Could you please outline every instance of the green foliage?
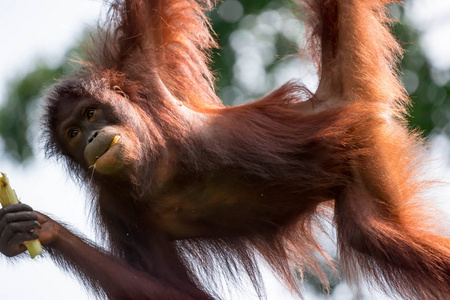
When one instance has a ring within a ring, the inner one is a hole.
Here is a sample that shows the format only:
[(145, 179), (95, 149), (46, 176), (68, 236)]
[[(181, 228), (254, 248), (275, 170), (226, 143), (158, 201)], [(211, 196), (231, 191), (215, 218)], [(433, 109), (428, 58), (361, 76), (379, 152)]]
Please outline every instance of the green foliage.
[[(30, 137), (31, 129), (40, 125), (39, 122), (38, 108), (42, 94), (50, 85), (54, 84), (56, 79), (66, 74), (69, 74), (73, 68), (69, 60), (65, 59), (59, 66), (51, 67), (47, 64), (43, 62), (38, 62), (33, 71), (15, 79), (9, 86), (8, 92), (6, 100), (0, 108), (0, 136), (4, 142), (4, 151), (18, 162), (23, 162), (32, 157), (33, 153), (31, 142), (37, 140), (39, 136)], [(80, 48), (72, 48), (67, 53), (65, 57), (77, 57), (80, 52)]]
[[(237, 55), (230, 45), (230, 36), (239, 29), (248, 29), (242, 24), (242, 20), (260, 16), (264, 11), (275, 10), (288, 6), (290, 2), (286, 0), (260, 0), (256, 1), (250, 0), (240, 0), (242, 1), (231, 0), (222, 2), (224, 6), (228, 2), (237, 2), (241, 3), (243, 10), (243, 15), (239, 19), (232, 21), (226, 20), (220, 13), (220, 8), (211, 12), (209, 16), (213, 24), (213, 28), (218, 38), (219, 48), (214, 52), (213, 57), (212, 69), (216, 71), (218, 80), (216, 84), (217, 89), (220, 90), (225, 87), (234, 85), (233, 78), (233, 67), (236, 61)], [(296, 47), (281, 34), (277, 34), (276, 38), (274, 41), (277, 52), (274, 54), (278, 57), (284, 57), (297, 51)], [(275, 61), (267, 67), (267, 72), (275, 65)], [(231, 102), (224, 99), (225, 104), (232, 105)]]
[(412, 127), (422, 131), (424, 136), (429, 135), (433, 129), (444, 130), (450, 133), (448, 126), (450, 123), (450, 83), (449, 79), (450, 71), (446, 72), (438, 70), (430, 64), (420, 46), (419, 33), (406, 23), (397, 23), (394, 29), (398, 39), (400, 40), (405, 51), (404, 58), (401, 65), (404, 83), (413, 103), (409, 113), (408, 121)]
[(28, 130), (30, 126), (30, 114), (35, 113), (36, 100), (38, 99), (41, 92), (53, 79), (62, 73), (62, 67), (54, 68), (50, 68), (44, 65), (40, 65), (32, 72), (14, 82), (10, 85), (7, 99), (0, 111), (0, 118), (2, 121), (0, 124), (0, 134), (5, 144), (5, 151), (11, 155), (17, 161), (22, 162), (33, 154), (27, 135)]
[[(321, 266), (328, 280), (329, 286), (325, 286), (317, 276), (310, 274), (312, 273), (307, 273), (303, 274), (303, 278), (304, 282), (310, 285), (313, 289), (315, 293), (320, 294), (327, 294), (332, 295), (337, 285), (341, 283), (341, 279), (344, 275), (341, 269), (337, 267), (337, 270), (331, 270), (326, 262)], [(301, 278), (301, 274), (297, 274), (299, 278)]]

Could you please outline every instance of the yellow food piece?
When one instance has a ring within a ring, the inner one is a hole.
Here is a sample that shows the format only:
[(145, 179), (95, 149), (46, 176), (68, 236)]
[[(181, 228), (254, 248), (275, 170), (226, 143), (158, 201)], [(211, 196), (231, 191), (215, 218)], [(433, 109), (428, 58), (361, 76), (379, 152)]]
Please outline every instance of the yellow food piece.
[[(1, 173), (0, 182), (0, 202), (3, 207), (10, 205), (19, 203), (18, 198), (14, 190), (10, 187), (9, 181), (5, 173)], [(26, 246), (31, 257), (34, 258), (38, 255), (42, 255), (42, 248), (39, 240), (34, 240), (32, 241), (28, 241), (24, 242), (25, 246)]]
[(111, 143), (109, 147), (110, 148), (120, 140), (121, 136), (117, 135), (116, 135)]

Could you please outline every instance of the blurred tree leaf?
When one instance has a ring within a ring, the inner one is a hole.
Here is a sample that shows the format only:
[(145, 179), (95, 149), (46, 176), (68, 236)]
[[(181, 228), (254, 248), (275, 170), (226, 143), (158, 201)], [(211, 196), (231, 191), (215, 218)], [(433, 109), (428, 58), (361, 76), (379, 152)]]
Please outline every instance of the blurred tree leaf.
[[(326, 262), (322, 262), (322, 268), (328, 280), (329, 286), (325, 286), (318, 277), (309, 273), (304, 274), (303, 278), (304, 282), (308, 284), (313, 287), (315, 292), (318, 294), (327, 294), (331, 295), (334, 291), (336, 286), (341, 283), (341, 280), (344, 276), (343, 271), (336, 265), (337, 270), (332, 271)], [(301, 274), (298, 274), (299, 279)]]
[(62, 67), (50, 68), (44, 65), (38, 65), (34, 71), (19, 79), (11, 84), (9, 90), (6, 102), (0, 110), (0, 133), (5, 143), (5, 151), (11, 155), (17, 162), (22, 162), (32, 155), (32, 150), (27, 138), (27, 131), (30, 126), (30, 121), (29, 116), (42, 90), (57, 76), (62, 73)]
[[(232, 70), (235, 59), (233, 51), (231, 50), (228, 42), (231, 34), (239, 27), (238, 20), (234, 22), (227, 21), (222, 18), (219, 13), (219, 8), (210, 12), (209, 16), (213, 24), (214, 30), (218, 38), (219, 48), (218, 50), (214, 51), (212, 61), (213, 59), (212, 69), (217, 71), (218, 78), (217, 87), (220, 88), (231, 84)], [(260, 12), (262, 8), (271, 2), (270, 0), (264, 0), (254, 1), (248, 0), (246, 1), (239, 1), (243, 8), (243, 14), (247, 15)], [(278, 0), (277, 2), (283, 2)]]
[[(233, 70), (236, 60), (236, 53), (231, 49), (230, 42), (230, 35), (241, 27), (240, 21), (247, 17), (255, 16), (256, 17), (260, 15), (265, 11), (272, 10), (276, 10), (291, 5), (291, 2), (286, 0), (260, 0), (256, 1), (250, 0), (225, 0), (219, 5), (217, 9), (208, 14), (213, 24), (213, 28), (218, 38), (219, 48), (213, 54), (212, 61), (212, 69), (216, 71), (218, 81), (216, 85), (219, 90), (224, 87), (233, 85)], [(232, 2), (236, 2), (242, 4), (243, 13), (242, 17), (234, 21), (227, 21), (221, 13), (221, 6)], [(278, 34), (274, 42), (277, 50), (276, 57), (282, 57), (296, 52), (296, 47), (282, 35)], [(224, 99), (225, 104), (229, 105), (233, 104)], [(269, 69), (276, 63), (273, 63), (266, 67)]]
[[(30, 127), (32, 121), (38, 121), (35, 117), (37, 109), (36, 108), (39, 102), (42, 92), (55, 82), (55, 79), (61, 77), (62, 75), (70, 73), (73, 68), (67, 59), (60, 66), (51, 67), (42, 62), (38, 62), (34, 70), (23, 76), (19, 77), (10, 84), (6, 100), (0, 110), (0, 136), (4, 142), (4, 151), (18, 162), (23, 162), (32, 157), (33, 153), (28, 136)], [(67, 52), (66, 58), (80, 52), (80, 48), (74, 48)]]
[(399, 10), (401, 22), (396, 23), (394, 30), (397, 37), (405, 51), (401, 66), (403, 81), (413, 103), (412, 107), (410, 107), (408, 121), (412, 127), (422, 131), (424, 136), (429, 135), (433, 129), (442, 129), (450, 133), (447, 127), (450, 123), (450, 82), (449, 80), (450, 70), (445, 71), (439, 71), (429, 63), (420, 45), (420, 37), (419, 32), (409, 25), (405, 17), (404, 9)]

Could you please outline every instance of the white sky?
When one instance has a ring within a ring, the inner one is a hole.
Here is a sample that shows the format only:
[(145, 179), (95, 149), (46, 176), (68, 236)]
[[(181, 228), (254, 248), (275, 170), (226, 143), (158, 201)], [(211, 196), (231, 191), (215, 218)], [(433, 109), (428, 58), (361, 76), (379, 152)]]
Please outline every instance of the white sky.
[[(0, 0), (0, 99), (4, 98), (9, 80), (32, 69), (37, 59), (43, 59), (50, 63), (58, 65), (66, 50), (77, 41), (85, 26), (94, 24), (101, 10), (101, 1), (83, 0)], [(7, 159), (0, 151), (0, 170), (7, 173), (20, 198), (38, 210), (51, 213), (55, 218), (63, 220), (91, 237), (84, 207), (85, 198), (53, 161), (44, 162), (41, 152), (33, 163), (21, 168)], [(88, 299), (87, 295), (74, 279), (61, 273), (49, 259), (25, 260), (14, 263), (7, 262), (6, 258), (0, 256), (0, 299)], [(433, 61), (443, 69), (450, 68), (450, 0), (417, 0), (418, 4), (411, 9), (417, 18), (416, 23), (424, 32), (423, 41)], [(438, 178), (450, 178), (447, 158), (450, 157), (448, 140), (438, 137), (433, 153), (436, 160), (437, 173)], [(292, 299), (268, 276), (269, 299), (277, 300)], [(448, 191), (441, 190), (439, 205), (449, 211)], [(350, 291), (346, 290), (341, 293), (345, 298), (335, 296), (330, 299), (349, 299)], [(307, 290), (305, 296), (307, 300), (318, 299)], [(372, 299), (383, 299), (379, 294)], [(251, 299), (242, 295), (240, 299)]]
[(414, 0), (411, 9), (411, 16), (414, 16), (413, 22), (423, 33), (421, 40), (422, 44), (426, 50), (429, 57), (436, 67), (445, 70), (450, 68), (450, 0)]
[(38, 59), (44, 58), (47, 62), (58, 65), (66, 50), (78, 40), (85, 26), (94, 24), (102, 6), (102, 1), (84, 0), (0, 0), (0, 38), (1, 44), (0, 55), (0, 95), (4, 95), (7, 80), (32, 69)]

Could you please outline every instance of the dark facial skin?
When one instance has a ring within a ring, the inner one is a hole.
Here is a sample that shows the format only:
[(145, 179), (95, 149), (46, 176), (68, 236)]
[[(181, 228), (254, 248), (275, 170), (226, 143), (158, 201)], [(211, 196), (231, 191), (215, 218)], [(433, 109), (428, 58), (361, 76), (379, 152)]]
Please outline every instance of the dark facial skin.
[(125, 168), (125, 157), (127, 139), (122, 127), (117, 125), (111, 125), (106, 116), (108, 112), (106, 105), (90, 99), (80, 100), (76, 105), (71, 105), (61, 106), (60, 116), (61, 124), (58, 129), (58, 133), (64, 147), (76, 161), (86, 168), (94, 168), (96, 172), (107, 175), (115, 174)]

